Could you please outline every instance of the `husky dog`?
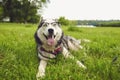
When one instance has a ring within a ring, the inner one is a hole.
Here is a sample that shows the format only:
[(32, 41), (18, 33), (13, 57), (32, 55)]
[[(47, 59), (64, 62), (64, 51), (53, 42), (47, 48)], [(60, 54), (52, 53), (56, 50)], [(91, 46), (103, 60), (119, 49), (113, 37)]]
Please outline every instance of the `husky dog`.
[(38, 56), (40, 60), (38, 70), (37, 76), (36, 74), (37, 80), (40, 76), (41, 77), (45, 76), (45, 70), (47, 63), (48, 60), (51, 59), (56, 58), (56, 55), (58, 55), (58, 53), (62, 53), (65, 58), (70, 58), (74, 60), (78, 65), (80, 67), (84, 68), (84, 69), (86, 68), (81, 62), (74, 58), (75, 57), (71, 55), (69, 51), (70, 50), (77, 50), (82, 48), (82, 46), (80, 46), (80, 43), (82, 43), (78, 40), (70, 36), (65, 36), (63, 33), (62, 28), (61, 30), (61, 25), (59, 23), (56, 19), (42, 19), (40, 22), (40, 23), (36, 32), (35, 31), (35, 35), (34, 35), (37, 46)]

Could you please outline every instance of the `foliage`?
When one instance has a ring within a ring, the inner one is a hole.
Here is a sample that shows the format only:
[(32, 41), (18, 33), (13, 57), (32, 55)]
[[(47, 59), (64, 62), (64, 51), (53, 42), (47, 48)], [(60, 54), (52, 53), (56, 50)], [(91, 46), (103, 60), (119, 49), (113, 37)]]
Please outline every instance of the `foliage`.
[(102, 21), (95, 25), (98, 26), (104, 26), (108, 27), (112, 26), (116, 27), (120, 27), (120, 20), (113, 20), (109, 21)]
[(57, 20), (61, 23), (60, 24), (67, 26), (75, 26), (76, 25), (76, 21), (74, 20), (69, 20), (64, 17), (61, 17)]
[(33, 23), (38, 22), (39, 18), (39, 16), (37, 14), (37, 9), (40, 9), (43, 5), (43, 3), (45, 3), (49, 0), (3, 0), (2, 4), (4, 11), (4, 15), (2, 16), (7, 17), (11, 18), (10, 19), (10, 22), (24, 22), (24, 23), (28, 22), (32, 22)]
[[(62, 26), (64, 27), (62, 27), (66, 35), (70, 35), (78, 39), (86, 39), (84, 38), (91, 40), (91, 43), (87, 44), (82, 44), (85, 48), (82, 50), (77, 51), (79, 52), (70, 52), (76, 57), (83, 62), (87, 66), (87, 70), (83, 70), (83, 69), (78, 67), (73, 61), (69, 59), (64, 59), (63, 55), (62, 54), (57, 56), (59, 57), (55, 60), (51, 60), (48, 64), (46, 70), (46, 76), (40, 80), (120, 80), (120, 32), (120, 28), (112, 27), (108, 27), (88, 28), (82, 28), (68, 29), (71, 27)], [(36, 25), (31, 24), (25, 25), (27, 24), (22, 24), (4, 23), (6, 24), (0, 23), (0, 80), (35, 80), (36, 75), (39, 62), (38, 63), (37, 56), (36, 47), (33, 35), (37, 28)], [(26, 26), (30, 26), (31, 27), (26, 27)]]
[(59, 21), (61, 25), (69, 25), (69, 20), (67, 19), (64, 18), (66, 17), (60, 17), (58, 21)]
[(120, 20), (77, 20), (77, 24), (80, 25), (92, 25), (102, 27), (120, 27)]
[(2, 20), (3, 16), (3, 8), (0, 4), (0, 22)]

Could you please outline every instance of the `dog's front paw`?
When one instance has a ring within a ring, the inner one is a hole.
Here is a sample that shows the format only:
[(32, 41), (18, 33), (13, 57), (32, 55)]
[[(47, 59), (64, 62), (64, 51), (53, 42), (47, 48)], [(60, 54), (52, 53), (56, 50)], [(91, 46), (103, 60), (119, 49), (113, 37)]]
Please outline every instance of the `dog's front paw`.
[(83, 65), (80, 61), (77, 61), (77, 63), (79, 66), (80, 67), (84, 68), (82, 69), (87, 69), (87, 67)]
[(39, 78), (43, 78), (45, 75), (45, 73), (41, 71), (38, 71), (38, 73), (36, 75), (37, 80), (39, 80)]

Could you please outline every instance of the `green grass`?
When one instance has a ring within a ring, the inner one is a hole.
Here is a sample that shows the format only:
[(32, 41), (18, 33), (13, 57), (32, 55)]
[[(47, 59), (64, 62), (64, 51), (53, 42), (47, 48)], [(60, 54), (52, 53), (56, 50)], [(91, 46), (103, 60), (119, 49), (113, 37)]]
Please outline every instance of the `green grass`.
[[(78, 67), (72, 60), (68, 59), (63, 59), (65, 58), (61, 55), (58, 56), (57, 60), (50, 60), (46, 69), (46, 76), (42, 79), (40, 80), (120, 80), (120, 28), (107, 27), (91, 28), (80, 28), (70, 27), (64, 26), (63, 29), (66, 35), (70, 35), (73, 36), (78, 39), (83, 39), (85, 38), (91, 40), (92, 42), (88, 44), (83, 44), (85, 48), (83, 49), (85, 50), (80, 50), (77, 52), (72, 52), (72, 53), (75, 57), (83, 62), (87, 66), (87, 70), (84, 70)], [(33, 35), (37, 28), (35, 24), (26, 24), (4, 23), (0, 23), (0, 80), (35, 80), (36, 78), (37, 69), (38, 65), (38, 60), (36, 51), (36, 47)], [(85, 54), (87, 55), (85, 57), (84, 53)]]

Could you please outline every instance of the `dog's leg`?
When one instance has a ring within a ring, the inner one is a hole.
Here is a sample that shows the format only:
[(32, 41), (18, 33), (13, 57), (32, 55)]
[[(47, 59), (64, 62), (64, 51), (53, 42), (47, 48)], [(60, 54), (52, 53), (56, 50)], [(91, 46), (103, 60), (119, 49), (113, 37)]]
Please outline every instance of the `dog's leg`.
[(45, 75), (45, 70), (47, 63), (47, 61), (43, 60), (41, 60), (39, 64), (38, 71), (38, 72), (36, 76), (37, 80), (38, 80), (39, 77), (44, 77)]
[(86, 69), (86, 65), (85, 67), (79, 60), (75, 59), (73, 55), (71, 55), (69, 51), (64, 47), (63, 46), (63, 50), (62, 54), (63, 54), (65, 58), (69, 58), (75, 60), (73, 61), (77, 61), (75, 62), (79, 65), (78, 66), (83, 68)]

